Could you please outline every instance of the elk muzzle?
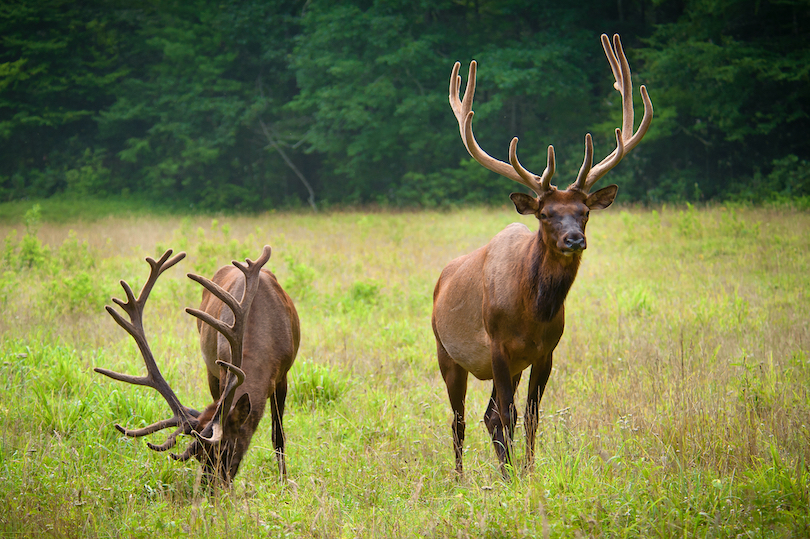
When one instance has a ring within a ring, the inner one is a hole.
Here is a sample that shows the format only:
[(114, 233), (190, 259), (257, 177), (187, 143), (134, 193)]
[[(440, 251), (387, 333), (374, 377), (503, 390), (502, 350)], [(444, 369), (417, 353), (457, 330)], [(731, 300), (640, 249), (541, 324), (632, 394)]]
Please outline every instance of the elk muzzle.
[(561, 253), (566, 256), (570, 256), (584, 251), (587, 247), (587, 241), (585, 235), (579, 231), (572, 231), (562, 236), (558, 242), (558, 247)]

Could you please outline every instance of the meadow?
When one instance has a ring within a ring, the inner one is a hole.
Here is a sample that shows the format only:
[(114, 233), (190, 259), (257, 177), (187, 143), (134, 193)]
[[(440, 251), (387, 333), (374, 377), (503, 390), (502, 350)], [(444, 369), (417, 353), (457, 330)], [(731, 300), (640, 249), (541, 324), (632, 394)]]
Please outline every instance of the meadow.
[[(464, 477), (458, 480), (453, 470), (450, 409), (436, 362), (430, 319), (433, 285), (446, 262), (483, 244), (510, 222), (538, 225), (507, 206), (411, 212), (274, 212), (251, 216), (209, 216), (142, 213), (55, 219), (34, 205), (0, 219), (0, 486), (0, 535), (21, 537), (807, 537), (810, 530), (810, 213), (784, 208), (751, 208), (728, 205), (644, 208), (614, 206), (591, 217), (583, 265), (566, 303), (567, 324), (541, 408), (534, 470), (525, 469), (522, 423), (515, 432), (516, 478), (504, 482), (482, 421), (492, 384), (470, 380)], [(162, 442), (166, 434), (127, 440), (112, 427), (117, 421), (135, 428), (169, 416), (168, 407), (156, 391), (115, 382), (92, 372), (96, 366), (132, 373), (145, 371), (133, 340), (103, 311), (111, 297), (122, 297), (121, 278), (138, 290), (148, 274), (144, 256), (158, 257), (168, 247), (189, 256), (159, 279), (147, 306), (144, 326), (162, 372), (184, 403), (200, 408), (210, 402), (194, 319), (182, 310), (198, 304), (201, 290), (185, 273), (209, 274), (234, 259), (256, 258), (265, 244), (273, 246), (269, 267), (296, 302), (302, 325), (301, 350), (291, 372), (286, 421), (288, 481), (280, 481), (270, 438), (270, 417), (265, 417), (231, 489), (206, 489), (196, 460), (181, 464), (147, 448), (146, 440)], [(516, 396), (522, 413), (527, 375)]]

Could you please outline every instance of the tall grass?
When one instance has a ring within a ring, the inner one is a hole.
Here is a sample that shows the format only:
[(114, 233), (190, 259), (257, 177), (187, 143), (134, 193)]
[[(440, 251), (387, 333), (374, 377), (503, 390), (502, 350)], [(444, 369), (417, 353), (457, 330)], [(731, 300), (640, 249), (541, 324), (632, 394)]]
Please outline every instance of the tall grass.
[[(702, 209), (688, 207), (651, 210), (612, 208), (591, 219), (588, 251), (567, 303), (567, 325), (543, 401), (534, 470), (522, 470), (522, 431), (518, 424), (516, 480), (503, 483), (482, 418), (491, 384), (470, 382), (464, 479), (454, 478), (449, 407), (437, 366), (430, 322), (432, 288), (444, 264), (481, 245), (511, 221), (536, 224), (506, 208), (384, 214), (353, 212), (323, 214), (271, 213), (254, 217), (135, 216), (52, 223), (30, 207), (17, 221), (0, 223), (0, 313), (0, 535), (65, 537), (132, 536), (404, 537), (423, 536), (484, 537), (804, 537), (810, 535), (810, 300), (810, 215), (798, 212), (721, 206)], [(203, 487), (197, 462), (177, 463), (114, 431), (116, 421), (134, 428), (167, 416), (169, 410), (156, 392), (114, 382), (91, 372), (95, 365), (133, 373), (144, 371), (136, 346), (102, 309), (111, 296), (121, 297), (120, 278), (139, 288), (148, 273), (143, 256), (159, 256), (165, 248), (188, 251), (189, 257), (160, 278), (145, 312), (145, 327), (161, 368), (185, 405), (205, 406), (209, 398), (193, 320), (182, 309), (197, 304), (201, 291), (184, 273), (209, 273), (234, 259), (257, 258), (264, 243), (274, 247), (269, 266), (295, 300), (302, 322), (302, 347), (291, 375), (286, 428), (289, 482), (279, 483), (267, 417), (262, 423), (232, 489), (210, 493)]]

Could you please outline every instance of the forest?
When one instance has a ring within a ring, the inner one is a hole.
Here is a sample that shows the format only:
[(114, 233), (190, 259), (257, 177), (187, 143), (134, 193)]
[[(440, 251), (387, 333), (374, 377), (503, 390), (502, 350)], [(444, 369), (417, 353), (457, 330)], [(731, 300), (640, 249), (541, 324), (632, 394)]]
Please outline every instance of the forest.
[(447, 100), (449, 76), (454, 62), (461, 61), (464, 78), (471, 59), (479, 63), (475, 127), (482, 148), (505, 161), (510, 138), (521, 137), (521, 161), (531, 170), (542, 171), (549, 143), (556, 148), (559, 185), (572, 181), (582, 159), (584, 134), (593, 133), (596, 161), (611, 152), (622, 113), (598, 36), (620, 33), (633, 72), (636, 97), (640, 83), (647, 86), (655, 108), (653, 124), (641, 145), (609, 175), (620, 186), (619, 201), (647, 204), (726, 200), (756, 202), (810, 199), (810, 115), (810, 0), (587, 0), (566, 4), (541, 0), (242, 0), (204, 1), (8, 0), (0, 8), (0, 202), (53, 197), (123, 198), (209, 211), (260, 211), (275, 208), (347, 206), (430, 207), (498, 202), (518, 187), (481, 168), (466, 153)]

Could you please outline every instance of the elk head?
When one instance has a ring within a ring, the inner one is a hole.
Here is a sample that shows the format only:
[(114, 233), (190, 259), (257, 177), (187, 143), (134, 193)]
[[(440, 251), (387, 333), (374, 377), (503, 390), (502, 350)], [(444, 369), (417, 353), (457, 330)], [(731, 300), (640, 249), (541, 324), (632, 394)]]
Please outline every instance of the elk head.
[(228, 306), (234, 314), (234, 323), (230, 325), (203, 311), (187, 308), (187, 312), (220, 332), (228, 341), (231, 351), (231, 362), (217, 361), (221, 371), (219, 397), (202, 412), (183, 405), (161, 374), (148, 343), (143, 326), (143, 309), (151, 291), (159, 276), (187, 256), (182, 252), (171, 258), (172, 250), (167, 250), (159, 260), (145, 258), (151, 268), (150, 274), (137, 299), (126, 281), (120, 281), (127, 298), (126, 302), (116, 298), (112, 300), (129, 316), (128, 321), (113, 307), (107, 305), (106, 310), (119, 325), (132, 336), (139, 348), (147, 370), (147, 376), (133, 376), (95, 367), (96, 372), (123, 382), (151, 387), (158, 391), (168, 404), (173, 416), (139, 429), (130, 430), (116, 423), (116, 429), (128, 437), (139, 437), (171, 427), (176, 427), (163, 444), (157, 445), (146, 443), (150, 449), (161, 452), (173, 448), (179, 435), (191, 435), (195, 438), (181, 455), (171, 453), (172, 459), (184, 461), (194, 458), (201, 462), (207, 479), (218, 479), (227, 485), (233, 479), (249, 443), (252, 431), (246, 435), (242, 428), (251, 410), (250, 396), (246, 393), (233, 405), (234, 392), (246, 379), (241, 367), (245, 322), (258, 286), (260, 270), (270, 257), (270, 247), (266, 247), (257, 262), (247, 260), (245, 265), (235, 261), (234, 265), (244, 273), (246, 281), (243, 298), (239, 301), (213, 281), (197, 275), (188, 274), (189, 278), (199, 283)]
[(477, 62), (471, 61), (468, 80), (463, 98), (459, 99), (461, 80), (459, 75), (460, 63), (454, 65), (450, 80), (450, 105), (458, 122), (462, 140), (470, 155), (484, 167), (527, 187), (535, 193), (535, 197), (522, 193), (513, 193), (510, 197), (519, 213), (526, 215), (533, 214), (540, 221), (540, 232), (545, 244), (556, 254), (569, 257), (582, 252), (587, 245), (584, 233), (590, 210), (604, 209), (612, 204), (618, 189), (614, 184), (590, 194), (591, 187), (639, 143), (647, 131), (652, 120), (653, 108), (645, 86), (640, 87), (644, 108), (644, 115), (638, 130), (633, 135), (634, 115), (632, 97), (632, 85), (630, 69), (618, 35), (614, 35), (612, 45), (607, 35), (602, 34), (601, 41), (615, 79), (614, 87), (621, 93), (623, 117), (622, 127), (615, 130), (617, 148), (597, 165), (593, 166), (593, 142), (590, 134), (585, 135), (585, 158), (576, 180), (566, 190), (559, 190), (550, 183), (555, 171), (555, 155), (553, 146), (548, 147), (547, 166), (541, 175), (536, 175), (523, 167), (517, 157), (517, 137), (512, 139), (509, 149), (509, 163), (493, 158), (478, 145), (472, 131), (472, 104), (475, 91)]

